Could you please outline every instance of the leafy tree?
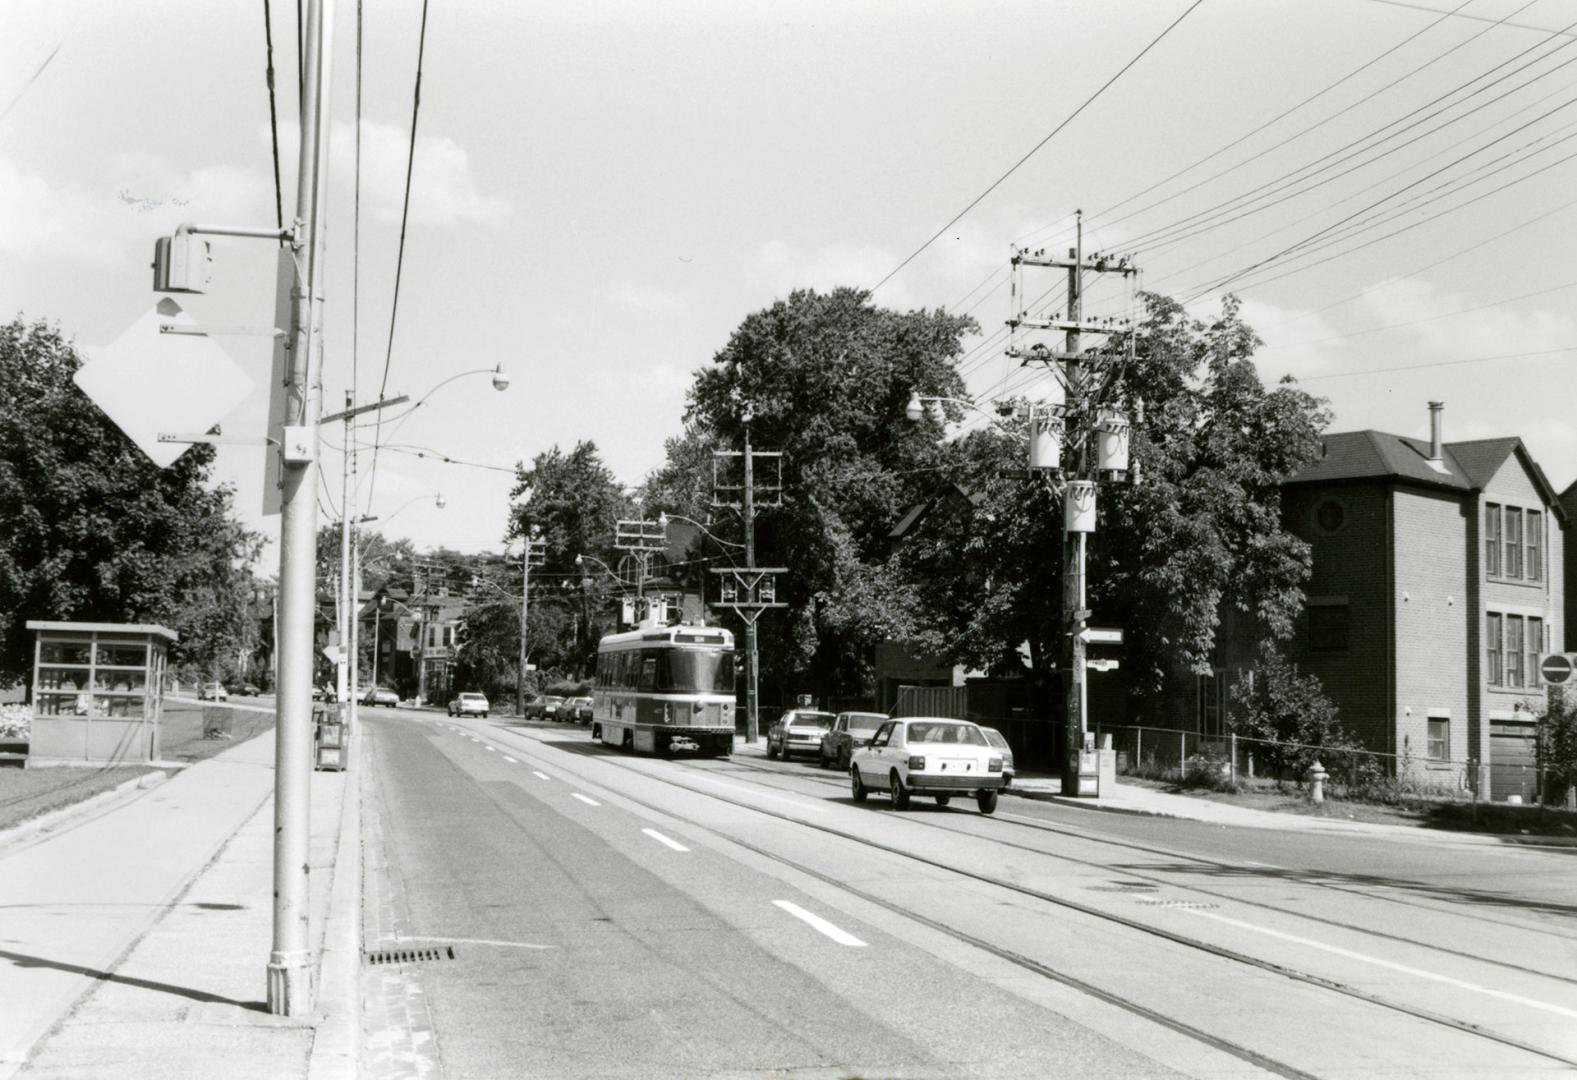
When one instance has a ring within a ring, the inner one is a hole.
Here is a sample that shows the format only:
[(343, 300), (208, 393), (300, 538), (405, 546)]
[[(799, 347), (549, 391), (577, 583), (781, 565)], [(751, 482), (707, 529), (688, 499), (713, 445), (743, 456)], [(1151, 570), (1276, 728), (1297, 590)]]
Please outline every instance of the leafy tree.
[(1544, 773), (1543, 798), (1551, 803), (1558, 797), (1571, 809), (1577, 802), (1577, 700), (1572, 700), (1564, 688), (1555, 687), (1550, 690), (1548, 708), (1539, 718), (1536, 735), (1537, 759)]
[[(1145, 423), (1133, 432), (1131, 454), (1140, 483), (1101, 483), (1098, 498), (1099, 526), (1088, 545), (1087, 597), (1100, 622), (1125, 628), (1124, 670), (1130, 691), (1153, 702), (1164, 701), (1168, 677), (1183, 670), (1208, 670), (1224, 606), (1243, 612), (1275, 639), (1291, 634), (1309, 567), (1308, 547), (1280, 527), (1280, 484), (1313, 457), (1328, 416), (1321, 402), (1289, 384), (1264, 389), (1250, 359), (1258, 341), (1229, 298), (1219, 319), (1208, 324), (1191, 319), (1169, 298), (1145, 294), (1148, 316), (1138, 330), (1136, 354), (1122, 375), (1127, 396), (1145, 405)], [(966, 438), (946, 483), (962, 485), (974, 502), (973, 512), (922, 531), (896, 556), (930, 616), (921, 635), (947, 658), (1000, 673), (1027, 672), (1048, 689), (1062, 649), (1062, 497), (1051, 484), (1022, 478), (1026, 439), (1022, 419)], [(1089, 430), (1094, 416), (1074, 413), (1067, 430)]]
[(1301, 779), (1322, 750), (1344, 752), (1355, 749), (1340, 727), (1337, 708), (1324, 693), (1317, 676), (1301, 675), (1271, 640), (1262, 641), (1256, 663), (1231, 687), (1228, 722), (1235, 733), (1263, 741), (1251, 751), (1274, 769)]
[(20, 317), (0, 328), (0, 683), (16, 683), (30, 671), (31, 651), (26, 619), (162, 623), (180, 633), (171, 663), (195, 677), (230, 674), (241, 649), (251, 643), (247, 612), (255, 586), (247, 565), (259, 554), (260, 538), (242, 528), (232, 515), (233, 491), (210, 483), (213, 447), (196, 445), (165, 470), (151, 463), (71, 381), (83, 360), (55, 327), (41, 321), (28, 325)]
[(908, 634), (909, 595), (885, 567), (889, 531), (924, 486), (920, 479), (945, 469), (953, 451), (933, 440), (917, 438), (902, 416), (912, 391), (959, 398), (964, 390), (956, 368), (964, 335), (976, 329), (973, 319), (937, 311), (896, 312), (874, 306), (864, 291), (843, 288), (827, 293), (804, 290), (746, 317), (708, 367), (698, 372), (689, 392), (685, 436), (669, 444), (669, 460), (648, 488), (680, 506), (711, 491), (711, 450), (741, 448), (747, 420), (753, 449), (782, 452), (782, 507), (762, 513), (757, 522), (757, 564), (786, 567), (777, 595), (792, 606), (781, 616), (760, 621), (763, 683), (783, 696), (807, 689), (830, 695), (869, 692), (871, 648), (883, 638)]

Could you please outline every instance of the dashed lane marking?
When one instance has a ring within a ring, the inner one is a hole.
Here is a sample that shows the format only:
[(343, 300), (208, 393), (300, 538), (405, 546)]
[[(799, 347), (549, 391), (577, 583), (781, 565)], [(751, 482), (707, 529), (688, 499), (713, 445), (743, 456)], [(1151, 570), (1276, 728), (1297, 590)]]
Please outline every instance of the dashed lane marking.
[(543, 780), (551, 780), (550, 776), (538, 770), (533, 770), (534, 775)]
[(774, 900), (774, 905), (805, 922), (813, 928), (841, 945), (853, 947), (866, 947), (866, 943), (848, 933), (832, 923), (786, 900)]
[(504, 759), (508, 762), (513, 764), (518, 763), (518, 760), (505, 754)]
[(590, 797), (580, 793), (576, 792), (571, 796), (591, 806), (599, 806), (602, 805)]
[(642, 832), (664, 845), (676, 851), (683, 852), (688, 852), (690, 849), (678, 842), (651, 828), (643, 828)]
[(489, 752), (496, 752), (495, 746), (488, 745), (484, 748)]

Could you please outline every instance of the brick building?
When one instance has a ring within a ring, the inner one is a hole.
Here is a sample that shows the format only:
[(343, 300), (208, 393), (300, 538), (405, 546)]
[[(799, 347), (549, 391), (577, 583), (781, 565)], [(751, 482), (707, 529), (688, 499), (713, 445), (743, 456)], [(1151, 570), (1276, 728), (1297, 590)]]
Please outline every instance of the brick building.
[[(1431, 439), (1427, 442), (1372, 430), (1328, 435), (1322, 456), (1283, 486), (1284, 525), (1313, 546), (1313, 576), (1306, 586), (1307, 607), (1289, 653), (1302, 671), (1318, 675), (1348, 731), (1372, 750), (1396, 755), (1416, 777), (1442, 784), (1487, 785), (1496, 799), (1515, 793), (1532, 800), (1533, 711), (1543, 700), (1537, 656), (1564, 648), (1568, 609), (1563, 581), (1572, 562), (1565, 543), (1571, 508), (1565, 507), (1518, 437), (1447, 443), (1442, 439), (1442, 405), (1431, 402)], [(1247, 634), (1227, 643), (1228, 655), (1239, 661), (1246, 655)]]

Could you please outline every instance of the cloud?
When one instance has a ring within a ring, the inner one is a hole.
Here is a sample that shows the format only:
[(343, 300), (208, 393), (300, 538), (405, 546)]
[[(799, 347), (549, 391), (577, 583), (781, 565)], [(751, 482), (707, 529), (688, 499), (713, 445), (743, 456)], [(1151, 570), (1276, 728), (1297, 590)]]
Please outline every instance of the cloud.
[(157, 154), (116, 154), (94, 170), (92, 182), (58, 181), (0, 158), (0, 251), (10, 256), (112, 266), (151, 245), (153, 238), (188, 220), (248, 221), (258, 215), (271, 196), (262, 175), (223, 164), (183, 169)]
[(1359, 303), (1370, 326), (1393, 327), (1372, 336), (1409, 342), (1406, 348), (1432, 361), (1470, 358), (1515, 353), (1544, 351), (1568, 346), (1577, 334), (1577, 325), (1570, 316), (1545, 309), (1521, 311), (1505, 305), (1483, 307), (1484, 301), (1476, 296), (1440, 291), (1433, 283), (1415, 278), (1393, 278), (1366, 289)]
[[(475, 174), (468, 152), (450, 137), (418, 134), (411, 170), (410, 221), (414, 224), (450, 224), (500, 221), (513, 214), (513, 206), (505, 196), (484, 190)], [(409, 128), (361, 120), (361, 195), (363, 211), (380, 224), (398, 224), (402, 214), (409, 142)], [(330, 170), (336, 187), (347, 192), (353, 186), (356, 168), (355, 123), (341, 120), (333, 125), (330, 148)], [(285, 177), (293, 177), (300, 129), (292, 120), (280, 124), (281, 169)], [(267, 127), (258, 128), (259, 144), (267, 146), (270, 138)], [(293, 202), (294, 183), (287, 182), (287, 204)]]
[(665, 315), (684, 311), (684, 303), (676, 294), (654, 287), (625, 282), (615, 287), (612, 298), (617, 305), (639, 313), (650, 315)]

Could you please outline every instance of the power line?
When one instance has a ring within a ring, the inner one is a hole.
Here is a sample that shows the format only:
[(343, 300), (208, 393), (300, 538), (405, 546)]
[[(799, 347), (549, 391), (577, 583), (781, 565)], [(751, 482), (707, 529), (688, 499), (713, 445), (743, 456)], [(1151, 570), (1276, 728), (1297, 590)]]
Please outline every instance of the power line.
[(1419, 364), (1367, 369), (1318, 375), (1295, 377), (1300, 382), (1318, 381), (1327, 379), (1363, 376), (1487, 362), (1553, 355), (1561, 353), (1577, 351), (1577, 345), (1551, 349), (1464, 359), (1432, 362)]
[[(414, 83), (410, 138), (404, 188), (393, 297), (391, 307), (388, 339), (379, 392), (379, 401), (386, 395), (391, 362), (403, 270), (403, 258), (407, 233), (412, 173), (417, 134), (428, 9), (428, 0), (423, 0), (418, 43), (418, 53)], [(378, 461), (377, 439), (375, 436), (369, 491), (375, 486)], [(382, 419), (380, 412), (379, 424), (380, 432)]]
[(282, 231), (283, 225), (282, 196), (274, 67), (270, 0), (263, 0), (263, 8), (265, 27), (266, 61), (266, 82), (268, 93), (276, 209), (276, 224)]
[(1129, 70), (1201, 4), (1204, 0), (1194, 0), (1194, 3), (1099, 88), (1003, 174), (868, 291), (873, 293), (895, 276), (1005, 181)]
[(27, 92), (53, 60), (61, 48), (61, 44), (57, 44), (32, 75), (24, 84), (12, 100), (0, 114), (0, 120), (3, 120)]

